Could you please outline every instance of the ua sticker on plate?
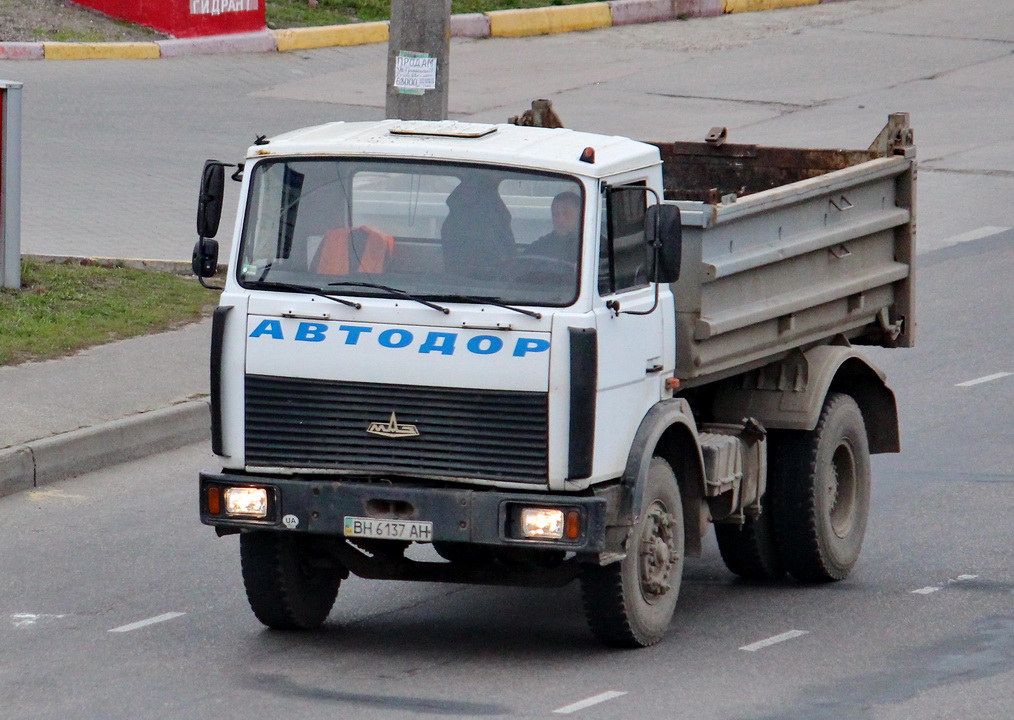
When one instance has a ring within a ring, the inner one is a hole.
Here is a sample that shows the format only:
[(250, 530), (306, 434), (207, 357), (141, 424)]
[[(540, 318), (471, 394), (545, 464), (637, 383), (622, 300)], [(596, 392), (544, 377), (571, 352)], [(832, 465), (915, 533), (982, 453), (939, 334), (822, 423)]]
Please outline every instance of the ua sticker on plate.
[(299, 520), (297, 516), (290, 514), (283, 516), (282, 521), (286, 528), (291, 529), (295, 529), (299, 524)]

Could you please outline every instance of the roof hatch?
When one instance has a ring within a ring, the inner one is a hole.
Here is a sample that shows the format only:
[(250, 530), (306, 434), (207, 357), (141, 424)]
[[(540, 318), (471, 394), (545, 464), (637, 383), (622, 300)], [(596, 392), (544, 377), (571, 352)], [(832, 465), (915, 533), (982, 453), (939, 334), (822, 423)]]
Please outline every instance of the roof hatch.
[(450, 121), (405, 121), (390, 127), (390, 133), (396, 135), (412, 135), (469, 138), (477, 138), (496, 132), (497, 126), (490, 124), (469, 123)]

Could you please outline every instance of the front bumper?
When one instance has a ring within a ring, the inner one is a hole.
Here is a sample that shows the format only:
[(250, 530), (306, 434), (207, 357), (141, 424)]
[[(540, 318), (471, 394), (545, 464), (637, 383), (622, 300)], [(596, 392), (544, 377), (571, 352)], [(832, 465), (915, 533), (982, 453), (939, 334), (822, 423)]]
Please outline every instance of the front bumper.
[[(300, 479), (220, 473), (202, 472), (200, 476), (200, 514), (202, 523), (224, 529), (257, 529), (344, 536), (345, 517), (361, 517), (433, 522), (432, 541), (562, 550), (581, 553), (598, 553), (604, 550), (607, 504), (605, 498), (560, 494), (520, 493), (494, 490), (416, 487), (326, 479), (319, 477)], [(516, 519), (522, 507), (542, 507), (578, 511), (580, 519), (580, 531), (575, 539), (540, 540), (518, 537)], [(228, 487), (254, 487), (267, 489), (268, 499), (267, 517), (261, 519), (228, 516), (223, 511), (213, 515), (209, 510), (209, 492)]]

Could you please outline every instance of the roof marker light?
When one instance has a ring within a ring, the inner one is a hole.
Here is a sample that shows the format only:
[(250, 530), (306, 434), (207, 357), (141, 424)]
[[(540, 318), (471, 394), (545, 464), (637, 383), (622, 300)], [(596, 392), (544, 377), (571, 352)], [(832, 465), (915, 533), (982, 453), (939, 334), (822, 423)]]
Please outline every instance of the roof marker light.
[(593, 164), (595, 163), (595, 152), (594, 148), (590, 147), (586, 147), (581, 154), (579, 160), (586, 163)]

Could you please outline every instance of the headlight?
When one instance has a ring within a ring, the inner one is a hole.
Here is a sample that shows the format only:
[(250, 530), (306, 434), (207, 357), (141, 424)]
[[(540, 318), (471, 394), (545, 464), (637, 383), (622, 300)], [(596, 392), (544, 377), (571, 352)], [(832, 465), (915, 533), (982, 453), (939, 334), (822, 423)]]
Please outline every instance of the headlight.
[(544, 539), (562, 539), (564, 532), (564, 512), (560, 510), (539, 508), (523, 508), (521, 514), (521, 530), (524, 537)]
[(224, 494), (226, 515), (260, 518), (266, 517), (268, 512), (268, 494), (266, 489), (260, 488), (252, 488), (233, 487), (225, 489)]

